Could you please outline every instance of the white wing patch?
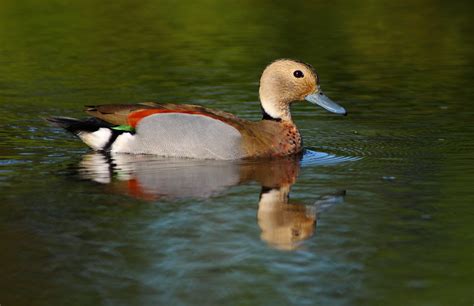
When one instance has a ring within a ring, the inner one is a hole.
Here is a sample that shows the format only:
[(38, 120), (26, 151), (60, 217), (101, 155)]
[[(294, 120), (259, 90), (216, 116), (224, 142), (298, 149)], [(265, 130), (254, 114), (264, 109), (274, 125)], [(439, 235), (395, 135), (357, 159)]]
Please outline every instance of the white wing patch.
[(83, 131), (78, 133), (77, 136), (85, 143), (93, 149), (97, 151), (97, 150), (101, 150), (107, 143), (112, 135), (112, 131), (108, 128), (100, 128), (96, 131), (91, 133), (92, 132), (85, 132)]
[(119, 136), (112, 147), (112, 152), (118, 152), (144, 154), (152, 154), (166, 156), (207, 159), (222, 159), (226, 160), (237, 159), (244, 157), (241, 147), (241, 135), (239, 131), (233, 127), (219, 120), (202, 115), (178, 113), (168, 113), (164, 114), (156, 114), (148, 116), (140, 121), (136, 128), (136, 134), (125, 137)]
[(131, 134), (131, 133), (126, 132), (118, 136), (110, 148), (111, 152), (120, 152), (133, 153), (135, 152), (131, 152), (131, 147), (135, 142), (135, 140), (136, 136)]

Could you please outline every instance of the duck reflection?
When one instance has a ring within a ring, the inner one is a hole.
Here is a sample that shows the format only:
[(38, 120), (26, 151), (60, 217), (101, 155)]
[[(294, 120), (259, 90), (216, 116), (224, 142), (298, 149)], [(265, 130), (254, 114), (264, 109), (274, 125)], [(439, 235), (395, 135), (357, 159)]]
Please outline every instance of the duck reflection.
[(279, 188), (268, 188), (262, 187), (258, 211), (258, 223), (261, 229), (261, 239), (265, 241), (270, 245), (276, 248), (284, 250), (292, 250), (298, 248), (301, 242), (311, 237), (315, 231), (318, 215), (325, 209), (335, 204), (344, 202), (345, 191), (340, 191), (334, 194), (329, 194), (321, 197), (311, 205), (307, 205), (300, 203), (289, 201), (290, 186), (283, 186)]
[(311, 204), (298, 203), (288, 200), (291, 187), (296, 181), (300, 168), (300, 157), (295, 157), (264, 161), (217, 161), (173, 159), (166, 159), (152, 156), (119, 154), (113, 155), (106, 155), (99, 153), (91, 153), (84, 156), (79, 166), (79, 174), (82, 178), (104, 184), (109, 192), (124, 194), (138, 198), (152, 201), (162, 199), (199, 198), (204, 199), (219, 195), (233, 186), (252, 182), (256, 182), (262, 185), (259, 199), (257, 216), (258, 224), (261, 230), (261, 238), (271, 246), (279, 249), (290, 250), (298, 248), (302, 241), (306, 240), (314, 234), (318, 215), (322, 210), (335, 204), (343, 201), (345, 192), (322, 196)]

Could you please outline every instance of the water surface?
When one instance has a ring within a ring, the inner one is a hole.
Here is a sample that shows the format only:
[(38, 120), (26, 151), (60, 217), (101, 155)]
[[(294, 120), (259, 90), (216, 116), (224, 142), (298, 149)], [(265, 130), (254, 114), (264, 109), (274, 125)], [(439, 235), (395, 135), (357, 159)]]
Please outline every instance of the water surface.
[[(132, 1), (6, 1), (0, 3), (0, 245), (0, 305), (470, 305), (474, 302), (473, 225), (474, 133), (473, 6), (469, 1), (443, 2), (418, 0), (402, 3), (379, 1), (214, 2)], [(43, 117), (54, 115), (82, 117), (82, 105), (151, 101), (200, 104), (229, 111), (248, 119), (259, 119), (258, 78), (266, 64), (279, 57), (299, 58), (316, 66), (326, 94), (349, 110), (349, 117), (339, 117), (307, 104), (295, 104), (292, 111), (307, 149), (302, 159), (223, 162), (172, 160), (153, 157), (109, 156), (91, 153), (80, 141), (43, 121)]]

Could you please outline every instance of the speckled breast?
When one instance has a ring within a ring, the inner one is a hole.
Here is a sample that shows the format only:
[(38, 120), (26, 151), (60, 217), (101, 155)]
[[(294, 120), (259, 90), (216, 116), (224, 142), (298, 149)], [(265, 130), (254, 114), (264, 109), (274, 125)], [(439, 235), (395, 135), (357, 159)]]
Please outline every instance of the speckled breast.
[(302, 139), (299, 131), (296, 126), (292, 123), (283, 123), (284, 127), (284, 135), (279, 141), (276, 147), (278, 148), (276, 154), (277, 155), (281, 155), (283, 156), (288, 155), (295, 154), (300, 152), (302, 148)]

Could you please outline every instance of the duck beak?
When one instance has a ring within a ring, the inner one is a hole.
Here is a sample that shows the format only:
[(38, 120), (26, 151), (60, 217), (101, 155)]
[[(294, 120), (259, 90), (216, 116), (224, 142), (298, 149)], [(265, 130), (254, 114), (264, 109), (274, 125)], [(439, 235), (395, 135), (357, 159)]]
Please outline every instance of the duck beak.
[(315, 92), (306, 96), (305, 99), (311, 103), (316, 104), (333, 113), (334, 113), (341, 115), (347, 115), (347, 113), (345, 109), (341, 106), (334, 102), (325, 95), (324, 95), (322, 91), (318, 89), (319, 90)]

